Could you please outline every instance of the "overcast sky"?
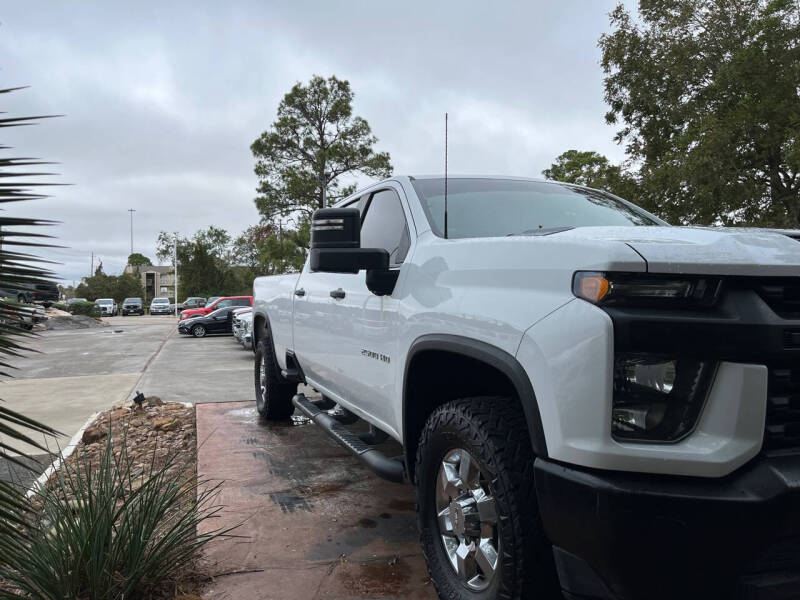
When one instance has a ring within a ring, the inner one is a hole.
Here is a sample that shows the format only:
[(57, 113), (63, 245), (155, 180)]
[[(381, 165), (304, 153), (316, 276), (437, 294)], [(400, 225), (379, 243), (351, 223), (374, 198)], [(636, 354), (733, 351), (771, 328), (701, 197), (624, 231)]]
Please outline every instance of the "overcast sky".
[(10, 214), (53, 218), (63, 222), (54, 232), (68, 249), (48, 252), (47, 257), (63, 263), (56, 270), (67, 284), (88, 274), (93, 251), (109, 274), (121, 272), (130, 249), (128, 208), (135, 208), (133, 249), (155, 259), (155, 239), (161, 229), (187, 235), (213, 224), (237, 233), (260, 218), (253, 203), (256, 182), (249, 145), (274, 120), (278, 102), (296, 81), (306, 82), (314, 74), (349, 79), (355, 94), (355, 113), (367, 119), (379, 141), (377, 148), (389, 152), (397, 174), (436, 173), (443, 171), (443, 115), (450, 112), (449, 172), (539, 176), (558, 154), (569, 148), (598, 150), (614, 161), (623, 159), (623, 150), (612, 141), (614, 129), (605, 125), (598, 37), (608, 30), (608, 14), (615, 0), (577, 0), (512, 2), (460, 1), (446, 2), (343, 2), (187, 1), (72, 2), (52, 1), (6, 3), (0, 15), (0, 75), (3, 87), (27, 85), (31, 88), (4, 97), (1, 109), (18, 115), (59, 113), (67, 116), (28, 128), (4, 129), (2, 142), (15, 146), (14, 156), (36, 156), (59, 162), (60, 181), (73, 185), (57, 189), (53, 198), (9, 209)]

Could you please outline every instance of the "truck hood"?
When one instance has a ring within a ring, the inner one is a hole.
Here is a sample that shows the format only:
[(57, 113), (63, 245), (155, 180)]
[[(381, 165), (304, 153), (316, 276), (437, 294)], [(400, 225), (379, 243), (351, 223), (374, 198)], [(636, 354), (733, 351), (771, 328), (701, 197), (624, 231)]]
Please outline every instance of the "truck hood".
[(559, 239), (572, 238), (578, 240), (604, 241), (624, 243), (636, 251), (646, 262), (648, 272), (721, 275), (762, 276), (800, 276), (800, 242), (787, 235), (773, 231), (743, 230), (734, 228), (669, 227), (632, 226), (628, 227), (580, 227), (553, 235)]

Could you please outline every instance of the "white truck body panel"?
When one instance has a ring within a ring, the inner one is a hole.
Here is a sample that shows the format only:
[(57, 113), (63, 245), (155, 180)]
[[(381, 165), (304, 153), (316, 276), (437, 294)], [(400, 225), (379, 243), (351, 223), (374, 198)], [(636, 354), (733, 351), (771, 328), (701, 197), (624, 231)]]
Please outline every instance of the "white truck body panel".
[[(612, 321), (602, 310), (572, 295), (572, 278), (576, 271), (611, 271), (744, 276), (800, 276), (800, 243), (777, 233), (682, 227), (581, 227), (549, 235), (458, 239), (444, 239), (435, 235), (408, 178), (394, 178), (366, 189), (394, 188), (401, 197), (411, 236), (411, 246), (391, 296), (375, 296), (366, 287), (364, 270), (357, 274), (311, 273), (307, 262), (301, 274), (257, 278), (254, 284), (254, 315), (268, 320), (279, 366), (286, 367), (286, 351), (294, 352), (309, 384), (402, 442), (404, 378), (409, 351), (417, 339), (432, 334), (454, 335), (480, 341), (517, 358), (529, 377), (536, 395), (550, 458), (585, 467), (664, 474), (722, 477), (758, 454), (764, 433), (767, 373), (763, 365), (720, 363), (702, 415), (692, 433), (675, 444), (619, 443), (612, 438), (610, 421), (614, 352)], [(344, 299), (333, 299), (329, 292), (340, 289), (346, 293)]]

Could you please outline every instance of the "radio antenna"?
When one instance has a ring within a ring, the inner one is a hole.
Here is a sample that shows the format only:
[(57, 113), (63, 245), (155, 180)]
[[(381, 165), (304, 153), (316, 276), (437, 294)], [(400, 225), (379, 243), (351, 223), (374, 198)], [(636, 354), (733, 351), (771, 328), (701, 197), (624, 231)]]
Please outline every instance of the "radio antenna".
[(448, 113), (445, 113), (445, 159), (444, 182), (444, 238), (448, 239), (448, 207), (447, 203), (448, 199)]

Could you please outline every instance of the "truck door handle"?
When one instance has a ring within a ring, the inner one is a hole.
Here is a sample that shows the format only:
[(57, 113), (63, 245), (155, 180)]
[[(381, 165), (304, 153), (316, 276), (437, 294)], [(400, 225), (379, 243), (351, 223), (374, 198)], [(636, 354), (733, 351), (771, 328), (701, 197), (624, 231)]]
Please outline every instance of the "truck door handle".
[(345, 298), (345, 292), (340, 288), (337, 289), (330, 292), (330, 296), (335, 299), (341, 299)]
[(298, 288), (300, 289), (296, 289), (294, 293), (295, 295), (300, 297), (305, 296), (306, 291), (302, 288)]

